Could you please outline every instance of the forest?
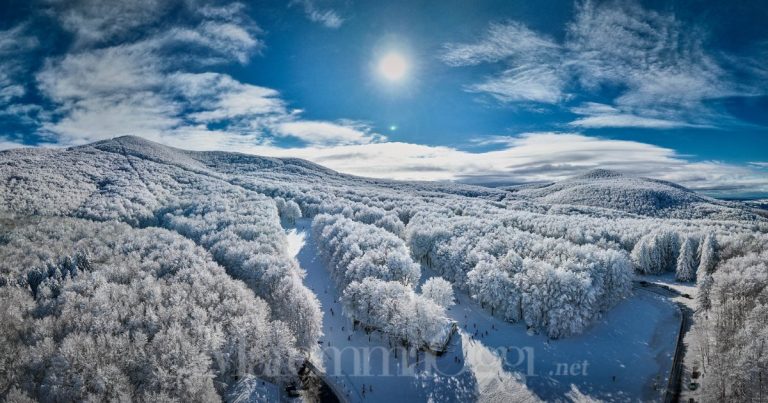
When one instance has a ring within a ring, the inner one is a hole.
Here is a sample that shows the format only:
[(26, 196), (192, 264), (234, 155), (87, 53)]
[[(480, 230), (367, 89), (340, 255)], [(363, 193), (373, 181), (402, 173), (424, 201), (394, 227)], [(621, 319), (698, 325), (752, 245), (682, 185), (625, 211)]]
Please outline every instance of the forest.
[[(132, 137), (122, 137), (85, 146), (56, 150), (33, 149), (0, 151), (0, 320), (0, 398), (12, 401), (130, 400), (145, 401), (217, 401), (245, 375), (284, 385), (295, 381), (300, 367), (321, 339), (323, 314), (314, 293), (303, 284), (304, 271), (288, 253), (284, 229), (301, 217), (312, 219), (312, 230), (335, 283), (343, 290), (344, 314), (368, 330), (380, 332), (403, 344), (439, 351), (456, 326), (444, 313), (453, 303), (453, 290), (464, 292), (491, 314), (557, 340), (581, 333), (631, 293), (635, 276), (669, 275), (697, 287), (693, 353), (705, 396), (718, 401), (757, 401), (766, 397), (768, 293), (768, 220), (747, 206), (705, 198), (669, 184), (635, 178), (623, 185), (624, 202), (608, 206), (596, 199), (605, 181), (618, 193), (616, 176), (600, 172), (556, 185), (557, 189), (526, 191), (444, 183), (384, 181), (344, 175), (299, 159), (277, 159), (230, 153), (182, 151)], [(649, 201), (639, 188), (665, 192), (669, 215), (648, 214)], [(425, 272), (436, 276), (420, 286)]]

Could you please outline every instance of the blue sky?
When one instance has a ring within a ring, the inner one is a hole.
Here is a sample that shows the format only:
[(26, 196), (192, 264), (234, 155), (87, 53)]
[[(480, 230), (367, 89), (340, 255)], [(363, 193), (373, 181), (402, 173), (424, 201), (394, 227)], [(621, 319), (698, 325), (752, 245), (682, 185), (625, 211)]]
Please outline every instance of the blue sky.
[[(709, 194), (723, 196), (766, 196), (768, 190), (768, 2), (641, 1), (386, 1), (201, 2), (196, 0), (54, 1), (35, 2), (8, 0), (0, 24), (0, 147), (74, 145), (131, 133), (170, 145), (192, 149), (215, 149), (304, 158), (353, 174), (401, 179), (450, 180), (487, 184), (558, 180), (596, 166), (670, 180)], [(384, 59), (399, 61), (397, 77), (387, 77)]]

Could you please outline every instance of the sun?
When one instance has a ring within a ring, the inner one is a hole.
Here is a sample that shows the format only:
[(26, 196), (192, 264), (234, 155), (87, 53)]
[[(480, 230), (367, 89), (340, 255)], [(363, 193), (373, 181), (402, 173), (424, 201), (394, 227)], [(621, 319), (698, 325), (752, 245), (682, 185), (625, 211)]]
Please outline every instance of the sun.
[(380, 59), (378, 66), (379, 73), (385, 78), (390, 81), (399, 81), (404, 78), (408, 70), (408, 62), (404, 56), (395, 52), (390, 52)]

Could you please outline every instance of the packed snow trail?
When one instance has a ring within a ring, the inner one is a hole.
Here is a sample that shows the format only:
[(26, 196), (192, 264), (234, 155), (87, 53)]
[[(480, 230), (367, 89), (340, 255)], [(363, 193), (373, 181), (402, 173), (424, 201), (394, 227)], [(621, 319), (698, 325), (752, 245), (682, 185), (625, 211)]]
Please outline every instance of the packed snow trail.
[[(663, 398), (672, 361), (680, 319), (678, 309), (662, 297), (646, 293), (638, 293), (619, 304), (583, 334), (553, 341), (543, 335), (529, 334), (524, 325), (507, 323), (492, 316), (460, 291), (456, 291), (457, 303), (446, 312), (459, 325), (458, 333), (453, 336), (445, 354), (438, 356), (420, 351), (406, 354), (399, 350), (395, 358), (389, 338), (376, 331), (368, 334), (359, 329), (355, 330), (351, 321), (343, 313), (339, 292), (317, 250), (311, 235), (311, 219), (298, 219), (295, 228), (286, 229), (291, 254), (295, 254), (301, 266), (308, 273), (303, 283), (318, 295), (324, 313), (323, 338), (312, 358), (314, 364), (326, 372), (328, 380), (347, 393), (346, 398), (351, 401), (455, 401), (534, 400), (538, 397), (547, 400), (561, 399), (569, 393), (572, 385), (588, 396), (611, 401), (659, 400)], [(432, 272), (424, 267), (425, 280)]]

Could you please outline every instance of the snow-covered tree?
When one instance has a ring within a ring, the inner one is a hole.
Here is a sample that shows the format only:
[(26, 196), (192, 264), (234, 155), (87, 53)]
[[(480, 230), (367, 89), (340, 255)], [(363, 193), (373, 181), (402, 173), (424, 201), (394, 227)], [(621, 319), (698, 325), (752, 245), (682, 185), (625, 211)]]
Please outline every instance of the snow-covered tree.
[(676, 279), (679, 281), (691, 281), (695, 279), (696, 273), (695, 248), (690, 238), (685, 238), (680, 248), (676, 268)]
[(285, 220), (290, 223), (294, 223), (296, 220), (302, 216), (301, 210), (299, 206), (295, 201), (291, 200), (285, 201), (279, 198), (276, 202), (281, 219)]
[(699, 307), (703, 310), (707, 311), (711, 309), (711, 299), (710, 295), (714, 281), (711, 274), (705, 271), (701, 271), (697, 277), (697, 300)]
[(438, 305), (444, 308), (447, 308), (455, 304), (453, 288), (449, 282), (439, 277), (432, 277), (423, 284), (421, 288), (421, 294), (425, 297), (433, 301)]
[[(227, 383), (239, 372), (260, 373), (266, 368), (273, 368), (271, 379), (294, 379), (302, 359), (294, 334), (282, 322), (273, 320), (269, 306), (238, 281), (233, 280), (205, 249), (175, 233), (162, 229), (134, 229), (125, 224), (65, 218), (50, 218), (21, 225), (6, 233), (6, 243), (0, 245), (0, 271), (19, 280), (13, 285), (0, 288), (0, 394), (16, 386), (22, 394), (44, 401), (119, 400), (164, 398), (191, 401), (214, 401), (220, 399), (213, 380)], [(275, 328), (280, 328), (280, 343), (269, 337)], [(37, 293), (33, 293), (27, 278), (35, 281)], [(37, 333), (40, 337), (26, 337)]]
[(698, 269), (698, 273), (705, 273), (712, 274), (714, 271), (717, 264), (717, 242), (714, 234), (708, 233), (704, 238), (704, 239), (700, 246), (700, 261)]
[(335, 278), (343, 290), (346, 311), (355, 320), (399, 338), (407, 343), (434, 348), (443, 347), (436, 344), (435, 335), (442, 335), (440, 343), (446, 342), (454, 323), (445, 317), (444, 308), (423, 296), (416, 294), (413, 287), (420, 276), (420, 266), (412, 261), (403, 240), (385, 230), (374, 225), (354, 221), (340, 214), (336, 215), (320, 214), (313, 219), (312, 230)]
[(680, 248), (679, 237), (675, 232), (668, 230), (658, 230), (644, 236), (637, 243), (634, 247), (631, 254), (633, 263), (638, 271), (645, 274), (659, 274), (668, 271), (672, 271), (676, 270), (677, 256)]

